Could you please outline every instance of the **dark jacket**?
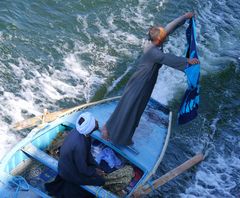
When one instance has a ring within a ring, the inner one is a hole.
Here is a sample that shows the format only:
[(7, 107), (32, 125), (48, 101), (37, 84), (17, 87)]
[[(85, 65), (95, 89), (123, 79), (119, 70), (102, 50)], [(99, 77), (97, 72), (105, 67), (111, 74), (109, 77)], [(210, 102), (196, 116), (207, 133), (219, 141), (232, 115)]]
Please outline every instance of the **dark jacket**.
[(91, 141), (90, 137), (87, 137), (81, 134), (74, 128), (66, 138), (60, 150), (60, 156), (58, 166), (59, 175), (65, 180), (72, 183), (79, 185), (99, 185), (99, 186), (104, 184), (104, 179), (96, 174), (97, 165), (91, 153)]

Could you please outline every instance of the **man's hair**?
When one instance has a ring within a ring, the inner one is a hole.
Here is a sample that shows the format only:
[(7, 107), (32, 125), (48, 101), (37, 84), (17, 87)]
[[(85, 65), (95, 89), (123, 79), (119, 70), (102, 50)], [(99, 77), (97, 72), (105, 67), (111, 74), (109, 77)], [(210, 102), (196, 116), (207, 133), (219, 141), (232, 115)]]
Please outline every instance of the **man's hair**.
[(151, 41), (154, 41), (156, 39), (160, 36), (160, 31), (159, 27), (153, 26), (154, 27), (150, 27), (148, 33), (148, 37), (150, 38), (147, 38)]

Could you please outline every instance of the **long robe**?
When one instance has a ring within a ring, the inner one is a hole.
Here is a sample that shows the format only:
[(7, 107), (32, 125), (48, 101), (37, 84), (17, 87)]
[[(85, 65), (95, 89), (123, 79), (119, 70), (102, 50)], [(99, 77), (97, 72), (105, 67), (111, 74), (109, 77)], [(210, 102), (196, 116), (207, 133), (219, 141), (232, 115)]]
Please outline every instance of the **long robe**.
[(133, 75), (128, 82), (124, 90), (124, 92), (116, 108), (106, 124), (106, 126), (109, 136), (110, 140), (115, 144), (124, 145), (128, 145), (132, 144), (132, 140), (131, 140), (135, 130), (139, 123), (142, 114), (148, 102), (153, 90), (155, 84), (157, 79), (159, 68), (164, 64), (177, 69), (182, 70), (187, 63), (187, 59), (183, 57), (178, 57), (172, 54), (163, 53), (161, 49), (153, 44), (149, 44), (140, 59), (138, 66), (139, 69)]

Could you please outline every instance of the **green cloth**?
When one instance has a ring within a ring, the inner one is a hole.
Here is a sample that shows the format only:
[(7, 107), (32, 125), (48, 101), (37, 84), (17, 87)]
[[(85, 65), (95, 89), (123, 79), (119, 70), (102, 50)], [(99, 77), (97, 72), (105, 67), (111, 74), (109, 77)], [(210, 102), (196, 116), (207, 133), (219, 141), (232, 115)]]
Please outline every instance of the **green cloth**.
[(127, 187), (131, 181), (134, 176), (134, 172), (133, 168), (129, 165), (127, 165), (122, 168), (115, 171), (109, 174), (104, 176), (104, 178), (106, 181), (104, 187), (106, 189), (112, 192), (117, 194), (121, 194), (121, 191)]

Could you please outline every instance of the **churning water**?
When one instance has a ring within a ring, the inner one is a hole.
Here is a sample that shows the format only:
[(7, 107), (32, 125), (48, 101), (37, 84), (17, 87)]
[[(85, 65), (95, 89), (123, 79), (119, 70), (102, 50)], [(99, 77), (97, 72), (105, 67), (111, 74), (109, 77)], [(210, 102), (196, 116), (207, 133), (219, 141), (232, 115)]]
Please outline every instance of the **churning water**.
[[(71, 1), (63, 0), (15, 1), (5, 0), (0, 2), (0, 136), (0, 157), (29, 132), (28, 130), (19, 132), (12, 131), (10, 125), (15, 122), (41, 113), (45, 107), (52, 111), (120, 94), (127, 81), (136, 68), (134, 63), (141, 53), (146, 37), (146, 32), (151, 25), (158, 24), (164, 25), (185, 12), (191, 10), (195, 10), (197, 14), (197, 37), (201, 66), (201, 100), (198, 118), (186, 125), (180, 126), (174, 125), (168, 149), (156, 175), (161, 175), (178, 165), (198, 152), (205, 151), (206, 159), (199, 165), (152, 193), (148, 197), (240, 197), (240, 69), (240, 5), (237, 0), (215, 0), (211, 1), (183, 0), (139, 0), (129, 1), (125, 0), (117, 1), (103, 0), (99, 1), (89, 0)], [(176, 115), (186, 84), (186, 80), (184, 74), (164, 66), (160, 69), (158, 81), (153, 92), (153, 97), (171, 108)], [(178, 55), (182, 55), (185, 47), (185, 25), (177, 30), (169, 39), (165, 46), (165, 51), (170, 51)]]

